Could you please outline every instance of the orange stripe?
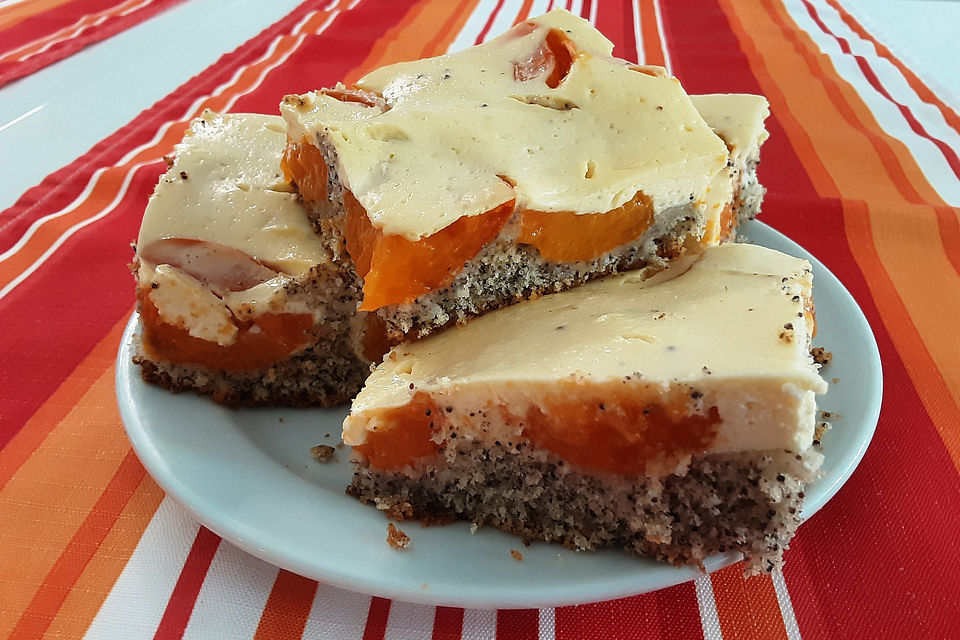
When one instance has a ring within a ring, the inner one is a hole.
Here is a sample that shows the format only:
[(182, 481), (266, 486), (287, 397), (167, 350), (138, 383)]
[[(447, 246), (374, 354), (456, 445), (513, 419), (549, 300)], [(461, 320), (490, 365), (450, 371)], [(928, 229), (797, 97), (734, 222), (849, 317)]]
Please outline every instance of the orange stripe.
[(86, 15), (74, 23), (55, 32), (28, 43), (12, 51), (0, 58), (0, 62), (18, 61), (23, 58), (28, 57), (45, 46), (67, 36), (67, 35), (92, 24), (102, 18), (116, 16), (143, 1), (141, 0), (127, 0), (127, 1), (103, 11)]
[[(232, 97), (252, 89), (260, 72), (299, 43), (298, 36), (282, 36), (273, 54), (259, 63), (246, 68), (234, 82), (215, 96), (208, 97), (187, 119), (171, 123), (160, 140), (139, 152), (128, 162), (122, 165), (109, 168), (101, 174), (85, 200), (70, 212), (42, 224), (19, 251), (0, 263), (0, 288), (6, 286), (32, 264), (70, 227), (98, 213), (115, 198), (132, 166), (140, 162), (160, 161), (182, 137), (190, 120), (205, 109), (222, 110)], [(330, 14), (322, 11), (304, 25), (303, 30), (307, 32), (317, 29)]]
[(767, 576), (743, 577), (743, 567), (741, 562), (714, 573), (710, 576), (713, 587), (714, 597), (722, 634), (725, 638), (772, 640), (787, 639), (786, 630), (771, 578)]
[(301, 637), (307, 620), (318, 585), (316, 581), (311, 580), (281, 569), (278, 574), (260, 619), (254, 636), (254, 640), (284, 640)]
[(114, 389), (114, 368), (109, 366), (15, 474), (0, 492), (0, 518), (3, 534), (0, 538), (0, 566), (4, 567), (3, 605), (4, 615), (0, 617), (0, 637), (6, 637), (71, 542), (100, 499), (105, 488), (129, 455), (130, 447), (120, 425)]
[(863, 39), (872, 43), (878, 54), (893, 64), (901, 73), (909, 85), (923, 101), (935, 106), (941, 113), (948, 124), (960, 134), (960, 116), (940, 99), (922, 80), (881, 42), (876, 39), (850, 14), (835, 0), (826, 0), (828, 4), (836, 10), (847, 26)]
[[(865, 126), (859, 120), (847, 121), (832, 101), (838, 94), (823, 86), (825, 79), (813, 77), (807, 70), (809, 52), (802, 47), (783, 46), (784, 29), (767, 12), (748, 10), (726, 0), (721, 0), (722, 7), (792, 144), (821, 196), (872, 202), (868, 210), (873, 240), (868, 248), (860, 245), (865, 241), (851, 234), (851, 221), (846, 218), (848, 240), (887, 327), (915, 385), (955, 463), (960, 469), (960, 443), (949, 425), (958, 408), (956, 399), (950, 404), (948, 390), (960, 384), (960, 345), (942, 330), (940, 318), (960, 311), (960, 284), (946, 256), (936, 250), (941, 244), (935, 211), (930, 207), (908, 204), (866, 136), (855, 127)], [(876, 251), (878, 263), (863, 262), (865, 250)], [(915, 174), (919, 169), (913, 163), (903, 164)], [(911, 185), (930, 189), (925, 180)], [(849, 88), (846, 83), (838, 82), (834, 76), (829, 82)], [(850, 97), (863, 109), (863, 103), (854, 95)], [(928, 304), (934, 298), (943, 307)]]
[(29, 605), (22, 615), (9, 639), (16, 640), (38, 637), (44, 633), (70, 591), (127, 504), (146, 473), (131, 449), (124, 458), (116, 472), (81, 525), (40, 586)]
[(525, 21), (528, 17), (534, 0), (524, 0), (513, 22), (513, 27)]
[(446, 23), (436, 30), (436, 35), (425, 45), (420, 57), (431, 57), (444, 54), (455, 39), (475, 9), (480, 0), (461, 0), (459, 7), (451, 14)]
[[(917, 331), (935, 366), (915, 370), (917, 385), (927, 385), (931, 371), (938, 371), (952, 397), (956, 412), (960, 412), (960, 342), (943, 331), (943, 318), (960, 315), (960, 277), (946, 252), (948, 246), (941, 235), (937, 206), (945, 206), (904, 144), (883, 131), (853, 87), (841, 79), (806, 32), (793, 27), (790, 16), (781, 5), (775, 3), (773, 17), (785, 34), (792, 33), (801, 40), (808, 65), (818, 61), (822, 72), (844, 97), (831, 97), (846, 120), (865, 135), (903, 197), (899, 202), (871, 196), (871, 188), (876, 188), (877, 178), (863, 173), (849, 161), (852, 156), (863, 162), (862, 154), (846, 155), (836, 163), (844, 180), (840, 187), (846, 197), (863, 198), (869, 202), (868, 210), (877, 251), (910, 317), (912, 327), (906, 327), (909, 333)], [(938, 424), (941, 435), (956, 464), (960, 467), (959, 433), (954, 430), (952, 421)], [(935, 206), (908, 206), (922, 198)]]
[(128, 503), (90, 561), (79, 576), (47, 630), (46, 636), (53, 638), (80, 638), (84, 634), (132, 555), (145, 529), (152, 519), (164, 496), (163, 492), (147, 475), (141, 482)]
[(67, 3), (72, 0), (27, 0), (18, 4), (12, 5), (5, 7), (0, 7), (0, 29), (8, 29), (24, 20)]
[(665, 58), (658, 25), (654, 0), (640, 0), (640, 9), (641, 33), (643, 45), (644, 64), (665, 66)]
[(114, 361), (121, 336), (127, 321), (127, 316), (117, 323), (81, 362), (0, 452), (0, 490), (4, 487), (13, 475), (90, 388), (93, 384)]

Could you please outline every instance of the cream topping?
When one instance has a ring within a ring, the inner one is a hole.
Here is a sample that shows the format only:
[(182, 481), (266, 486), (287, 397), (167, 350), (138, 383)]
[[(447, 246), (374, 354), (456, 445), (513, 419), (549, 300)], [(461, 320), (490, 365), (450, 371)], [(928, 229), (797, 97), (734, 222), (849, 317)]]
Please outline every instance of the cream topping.
[(731, 156), (736, 160), (757, 155), (760, 147), (769, 135), (764, 126), (764, 122), (769, 115), (769, 104), (763, 96), (747, 94), (706, 94), (690, 96), (691, 101), (700, 114), (715, 133), (724, 140), (730, 150)]
[(812, 278), (808, 262), (763, 247), (732, 243), (706, 249), (698, 261), (677, 264), (650, 280), (635, 272), (590, 282), (577, 288), (498, 310), (415, 343), (397, 345), (372, 373), (344, 425), (344, 441), (352, 445), (364, 442), (367, 430), (376, 427), (380, 410), (405, 405), (416, 392), (424, 392), (460, 412), (489, 404), (504, 404), (520, 412), (565, 379), (582, 382), (585, 394), (604, 389), (674, 397), (678, 389), (689, 395), (693, 411), (716, 406), (722, 420), (713, 451), (749, 450), (782, 447), (802, 451), (812, 440), (816, 394), (827, 389), (808, 353), (811, 329), (803, 307), (811, 294)]
[(152, 284), (148, 294), (162, 320), (168, 324), (185, 329), (194, 337), (227, 346), (235, 341), (238, 331), (237, 326), (233, 323), (231, 313), (224, 302), (199, 281), (177, 268), (167, 265), (158, 265), (152, 275)]
[[(516, 30), (456, 54), (384, 67), (362, 78), (357, 86), (382, 93), (389, 107), (388, 111), (336, 99), (318, 92), (286, 98), (281, 106), (292, 140), (305, 138), (321, 146), (334, 147), (337, 176), (366, 209), (372, 222), (387, 234), (398, 234), (414, 241), (442, 229), (461, 217), (481, 214), (516, 197), (518, 206), (545, 211), (605, 212), (618, 207), (642, 190), (659, 210), (693, 201), (703, 201), (707, 186), (726, 164), (727, 150), (694, 107), (677, 80), (662, 73), (648, 75), (610, 57), (612, 45), (585, 21), (559, 9), (533, 20), (537, 28), (522, 36)], [(514, 63), (528, 58), (539, 47), (551, 28), (562, 29), (579, 50), (568, 74), (556, 89), (548, 87), (543, 76), (519, 82), (514, 77)], [(513, 188), (498, 176), (507, 176), (517, 185)]]
[(174, 163), (159, 182), (146, 207), (137, 245), (142, 248), (159, 239), (175, 237), (217, 242), (240, 250), (259, 261), (291, 275), (300, 275), (319, 263), (328, 261), (329, 254), (320, 237), (314, 233), (295, 195), (283, 178), (279, 164), (286, 139), (285, 125), (281, 117), (255, 114), (217, 114), (208, 110), (191, 124), (181, 143), (176, 146)]

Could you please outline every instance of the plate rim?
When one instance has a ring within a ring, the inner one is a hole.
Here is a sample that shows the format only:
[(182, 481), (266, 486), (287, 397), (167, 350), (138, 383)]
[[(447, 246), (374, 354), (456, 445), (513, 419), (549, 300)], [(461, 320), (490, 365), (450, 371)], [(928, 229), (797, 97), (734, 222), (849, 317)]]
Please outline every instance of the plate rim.
[[(586, 583), (576, 594), (548, 584), (543, 589), (519, 599), (512, 593), (509, 602), (486, 589), (441, 594), (432, 590), (414, 590), (377, 584), (373, 580), (335, 569), (318, 571), (318, 563), (284, 554), (273, 544), (264, 544), (240, 531), (243, 525), (228, 514), (211, 514), (200, 504), (194, 504), (192, 494), (200, 495), (171, 472), (160, 452), (145, 442), (145, 431), (135, 429), (139, 422), (135, 416), (131, 385), (141, 382), (139, 372), (134, 371), (130, 346), (139, 315), (134, 311), (125, 327), (116, 358), (115, 390), (123, 428), (138, 458), (161, 489), (183, 507), (202, 525), (245, 552), (279, 567), (338, 588), (407, 602), (443, 606), (511, 609), (553, 607), (603, 601), (655, 591), (690, 581), (703, 574), (698, 568), (678, 567), (670, 579), (653, 588), (632, 588), (622, 580), (609, 585), (603, 581)], [(813, 255), (781, 232), (759, 221), (751, 221), (750, 229), (762, 225), (765, 232), (772, 232), (787, 248), (787, 252), (800, 253), (813, 264), (818, 282), (828, 279), (855, 312), (856, 329), (867, 339), (869, 352), (863, 356), (869, 359), (876, 374), (869, 398), (865, 399), (868, 409), (863, 437), (855, 449), (845, 450), (840, 457), (835, 480), (812, 500), (806, 502), (801, 513), (805, 522), (830, 501), (853, 474), (874, 437), (882, 405), (883, 379), (882, 363), (874, 333), (861, 308), (840, 280)], [(708, 557), (704, 563), (708, 574), (740, 561), (740, 553), (730, 552)], [(589, 588), (590, 596), (582, 593)]]

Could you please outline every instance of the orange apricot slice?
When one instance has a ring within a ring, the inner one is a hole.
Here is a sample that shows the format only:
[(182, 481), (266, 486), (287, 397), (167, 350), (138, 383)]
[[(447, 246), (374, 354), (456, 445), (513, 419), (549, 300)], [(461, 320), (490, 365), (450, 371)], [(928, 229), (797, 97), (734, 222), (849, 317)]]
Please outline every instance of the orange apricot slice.
[(526, 210), (522, 212), (519, 242), (536, 247), (542, 257), (548, 261), (567, 262), (589, 260), (637, 239), (649, 228), (653, 221), (653, 209), (651, 199), (640, 191), (633, 198), (619, 207), (605, 213), (587, 214), (578, 214), (571, 212), (549, 212)]
[[(524, 416), (516, 416), (505, 406), (499, 408), (509, 421), (526, 423), (522, 435), (536, 446), (586, 470), (628, 475), (643, 474), (650, 463), (657, 461), (670, 462), (705, 450), (714, 440), (720, 419), (716, 408), (711, 408), (703, 415), (689, 412), (683, 402), (667, 405), (622, 396), (582, 399), (569, 392), (566, 396), (549, 397), (529, 408)], [(386, 410), (377, 416), (378, 429), (367, 434), (366, 443), (354, 448), (370, 461), (372, 466), (382, 469), (397, 469), (436, 453), (440, 448), (433, 436), (447, 426), (446, 416), (427, 394), (418, 391), (407, 405)], [(541, 406), (550, 407), (546, 413)]]
[(355, 264), (357, 272), (364, 280), (363, 290), (364, 296), (360, 309), (370, 311), (389, 305), (410, 302), (419, 296), (449, 283), (464, 265), (500, 233), (514, 209), (514, 199), (482, 214), (462, 217), (436, 233), (414, 242), (399, 235), (385, 235), (371, 223), (366, 210), (349, 191), (344, 191), (344, 200), (347, 218), (345, 227), (346, 247)]
[(364, 443), (353, 448), (369, 460), (371, 465), (379, 469), (389, 470), (401, 468), (418, 460), (436, 453), (440, 446), (431, 439), (435, 431), (439, 429), (439, 420), (443, 420), (443, 415), (434, 401), (426, 394), (418, 391), (407, 405), (386, 410), (380, 418), (389, 428), (369, 432)]
[(548, 415), (535, 405), (527, 411), (524, 435), (536, 445), (581, 468), (625, 475), (642, 474), (649, 463), (662, 457), (668, 462), (684, 454), (692, 454), (705, 449), (713, 440), (719, 420), (717, 409), (712, 407), (706, 415), (692, 414), (678, 408), (646, 403), (627, 398), (607, 399), (601, 402), (572, 399), (553, 399)]
[(551, 88), (557, 88), (568, 73), (577, 54), (576, 46), (565, 33), (558, 29), (551, 29), (547, 34), (543, 42), (524, 60), (514, 63), (514, 80), (519, 81), (524, 81), (544, 76), (546, 85)]
[(265, 368), (286, 359), (298, 350), (312, 342), (313, 314), (264, 314), (257, 317), (255, 321), (242, 323), (234, 321), (240, 329), (234, 342), (226, 346), (191, 336), (186, 329), (164, 322), (145, 289), (140, 296), (140, 312), (143, 325), (143, 343), (146, 354), (152, 359), (163, 360), (179, 364), (195, 364), (215, 370), (234, 371), (247, 371)]
[(328, 170), (326, 162), (319, 148), (311, 144), (304, 138), (300, 141), (288, 141), (281, 158), (281, 167), (286, 181), (295, 185), (302, 198), (308, 202), (325, 202), (328, 197)]

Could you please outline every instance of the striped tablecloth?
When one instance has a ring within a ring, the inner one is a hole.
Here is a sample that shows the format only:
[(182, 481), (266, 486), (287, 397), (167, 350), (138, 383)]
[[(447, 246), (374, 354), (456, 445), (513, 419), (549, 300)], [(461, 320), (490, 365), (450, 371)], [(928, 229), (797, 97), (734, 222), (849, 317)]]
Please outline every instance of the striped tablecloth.
[(33, 73), (86, 47), (133, 26), (182, 1), (178, 0), (22, 0), (0, 6), (0, 86)]
[[(960, 340), (955, 326), (960, 314), (960, 116), (836, 0), (669, 0), (416, 0), (310, 0), (20, 198), (0, 221), (0, 636), (122, 638), (488, 638), (957, 638), (960, 634)], [(737, 566), (658, 593), (587, 606), (511, 611), (440, 609), (345, 592), (274, 568), (221, 541), (162, 493), (145, 473), (124, 437), (113, 396), (114, 358), (123, 326), (133, 308), (133, 282), (125, 268), (147, 197), (189, 119), (204, 109), (275, 113), (280, 96), (359, 76), (376, 66), (474, 45), (531, 15), (561, 4), (591, 20), (615, 42), (619, 56), (668, 66), (690, 93), (737, 91), (765, 94), (773, 106), (760, 180), (770, 188), (762, 217), (817, 255), (850, 288), (874, 328), (884, 362), (885, 400), (876, 437), (855, 475), (832, 502), (802, 527), (788, 554), (785, 574), (744, 580)]]

